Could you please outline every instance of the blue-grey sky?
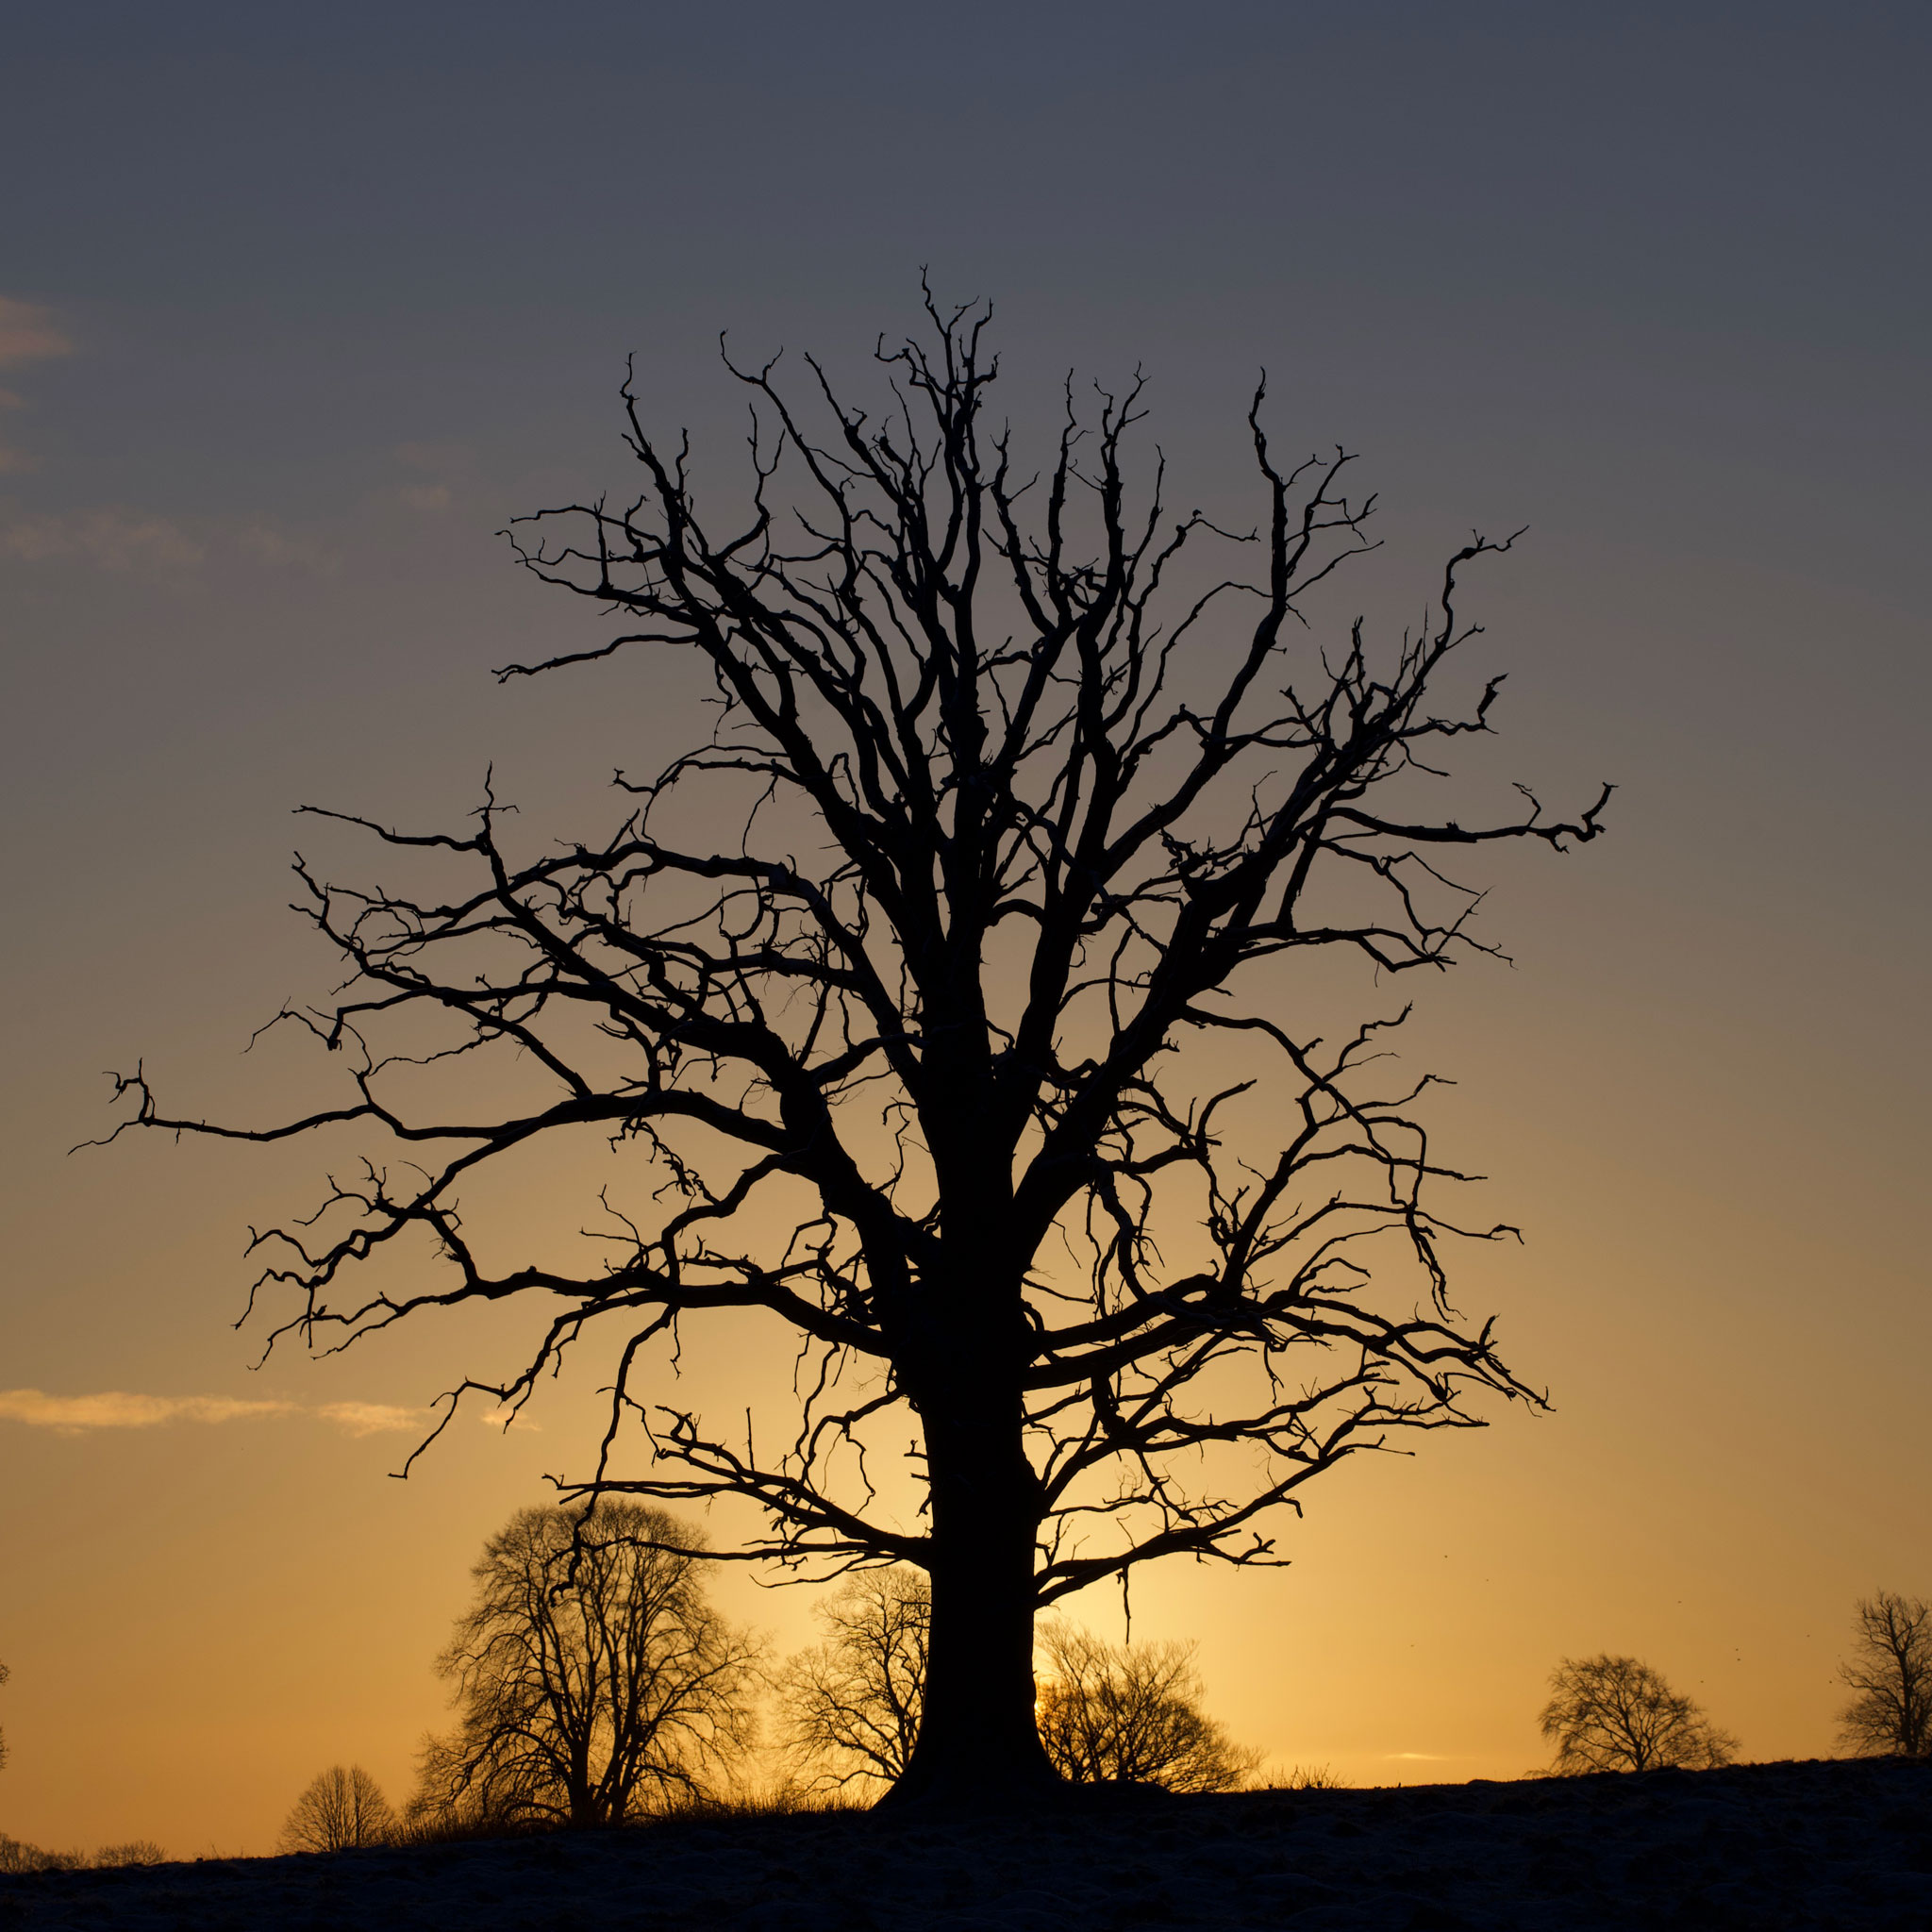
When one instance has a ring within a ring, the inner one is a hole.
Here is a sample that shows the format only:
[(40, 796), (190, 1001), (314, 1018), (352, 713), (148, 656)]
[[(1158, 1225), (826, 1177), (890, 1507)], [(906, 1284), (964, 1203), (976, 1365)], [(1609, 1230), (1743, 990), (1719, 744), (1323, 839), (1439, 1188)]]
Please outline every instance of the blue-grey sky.
[[(1765, 1757), (1828, 1750), (1840, 1626), (1857, 1591), (1931, 1588), (1924, 1265), (1907, 1204), (1923, 1185), (1926, 425), (1928, 14), (1910, 6), (991, 5), (10, 6), (0, 75), (0, 784), (5, 786), (6, 1224), (0, 1389), (203, 1401), (203, 1408), (15, 1408), (0, 1416), (0, 1538), (50, 1558), (0, 1609), (3, 1829), (29, 1838), (261, 1845), (314, 1768), (360, 1756), (394, 1789), (440, 1703), (427, 1670), (480, 1537), (580, 1448), (575, 1409), (394, 1486), (382, 1412), (438, 1393), (452, 1364), (428, 1340), (351, 1364), (246, 1373), (238, 1230), (303, 1200), (314, 1161), (144, 1145), (66, 1158), (107, 1117), (98, 1071), (142, 1055), (184, 1102), (269, 1112), (311, 1072), (237, 1052), (254, 1023), (328, 974), (281, 908), (296, 803), (453, 823), (493, 758), (535, 820), (575, 833), (605, 772), (677, 728), (643, 681), (497, 689), (487, 669), (584, 625), (516, 576), (493, 534), (512, 513), (624, 482), (614, 391), (631, 353), (651, 419), (692, 427), (707, 485), (732, 474), (744, 408), (715, 347), (815, 349), (857, 384), (874, 335), (911, 325), (922, 263), (944, 296), (993, 298), (1009, 406), (1024, 429), (1070, 366), (1115, 380), (1138, 363), (1183, 496), (1234, 515), (1245, 487), (1240, 411), (1262, 364), (1283, 443), (1359, 448), (1390, 545), (1361, 580), (1365, 608), (1399, 622), (1468, 525), (1531, 530), (1476, 597), (1510, 689), (1499, 767), (1550, 788), (1620, 782), (1612, 837), (1558, 866), (1499, 873), (1495, 934), (1519, 963), (1443, 988), (1425, 1018), (1430, 1060), (1457, 1075), (1458, 1127), (1530, 1244), (1481, 1281), (1557, 1414), (1337, 1483), (1283, 1579), (1158, 1585), (1141, 1613), (1203, 1643), (1211, 1696), (1279, 1762), (1328, 1758), (1358, 1778), (1516, 1774), (1534, 1760), (1541, 1676), (1563, 1652), (1641, 1650)], [(730, 1583), (733, 1609), (797, 1641), (805, 1610)], [(101, 1606), (157, 1605), (143, 1634)]]

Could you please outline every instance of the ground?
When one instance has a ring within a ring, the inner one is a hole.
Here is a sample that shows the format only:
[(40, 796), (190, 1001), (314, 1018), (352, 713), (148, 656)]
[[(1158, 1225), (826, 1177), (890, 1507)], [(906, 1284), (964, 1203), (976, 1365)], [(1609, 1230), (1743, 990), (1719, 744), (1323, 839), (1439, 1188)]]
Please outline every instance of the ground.
[(0, 1878), (0, 1929), (129, 1928), (129, 1932), (411, 1932), (490, 1924), (564, 1932), (1051, 1932), (1292, 1926), (1299, 1932), (1383, 1932), (1383, 1928), (1791, 1927), (1932, 1928), (1932, 1763), (1807, 1762), (1568, 1780), (1185, 1797), (1112, 1792), (1062, 1811), (964, 1821), (840, 1813), (667, 1823), (617, 1833)]

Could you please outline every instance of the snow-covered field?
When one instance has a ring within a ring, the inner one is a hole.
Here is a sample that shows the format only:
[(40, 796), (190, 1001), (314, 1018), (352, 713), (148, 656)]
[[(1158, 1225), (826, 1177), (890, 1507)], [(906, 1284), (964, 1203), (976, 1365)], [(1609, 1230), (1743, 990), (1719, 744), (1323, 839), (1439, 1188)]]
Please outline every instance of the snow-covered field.
[(0, 1928), (238, 1929), (514, 1927), (655, 1932), (845, 1932), (845, 1928), (1008, 1932), (1148, 1926), (1346, 1928), (1799, 1927), (1932, 1928), (1932, 1764), (1813, 1762), (1575, 1780), (1177, 1798), (1108, 1793), (1061, 1811), (974, 1823), (831, 1813), (711, 1823), (681, 1822), (606, 1835), (0, 1878)]

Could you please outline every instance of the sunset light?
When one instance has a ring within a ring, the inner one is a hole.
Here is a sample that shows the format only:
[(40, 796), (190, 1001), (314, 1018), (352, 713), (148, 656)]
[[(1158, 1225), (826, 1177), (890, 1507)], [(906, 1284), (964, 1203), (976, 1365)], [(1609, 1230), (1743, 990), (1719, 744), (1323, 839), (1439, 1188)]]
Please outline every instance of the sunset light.
[(586, 1924), (661, 1869), (666, 1924), (1918, 1924), (1932, 1730), (1932, 1328), (1922, 1252), (1926, 664), (1921, 604), (1925, 16), (1885, 5), (1645, 11), (1252, 5), (691, 9), (586, 0), (542, 21), (497, 5), (157, 9), (105, 0), (12, 21), (0, 98), (10, 195), (0, 263), (0, 598), (8, 807), (7, 1257), (0, 1304), (0, 1924), (279, 1924), (341, 1877), (342, 1924), (440, 1924), (429, 1879)]

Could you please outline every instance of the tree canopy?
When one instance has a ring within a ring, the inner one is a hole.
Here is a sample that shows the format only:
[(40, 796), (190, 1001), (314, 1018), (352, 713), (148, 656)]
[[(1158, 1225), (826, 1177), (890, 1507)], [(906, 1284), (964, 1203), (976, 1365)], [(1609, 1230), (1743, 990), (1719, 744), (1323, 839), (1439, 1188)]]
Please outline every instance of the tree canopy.
[(1047, 1756), (1062, 1775), (1074, 1783), (1139, 1783), (1176, 1791), (1219, 1791), (1238, 1789), (1253, 1776), (1262, 1754), (1232, 1742), (1222, 1725), (1207, 1714), (1192, 1645), (1171, 1641), (1116, 1645), (1063, 1623), (1050, 1622), (1042, 1632), (1041, 1644), (1048, 1669), (1040, 1692), (1040, 1726)]
[(394, 1812), (374, 1777), (361, 1765), (337, 1765), (319, 1774), (298, 1797), (281, 1829), (279, 1851), (324, 1853), (382, 1844), (393, 1837), (396, 1826)]
[(1855, 1694), (1840, 1713), (1840, 1740), (1860, 1755), (1898, 1755), (1916, 1757), (1932, 1757), (1932, 1602), (1881, 1590), (1873, 1598), (1860, 1600), (1856, 1608), (1856, 1645), (1853, 1657), (1840, 1667), (1840, 1675)]
[(915, 1748), (924, 1707), (931, 1611), (931, 1589), (922, 1573), (905, 1567), (855, 1573), (816, 1607), (825, 1639), (791, 1660), (778, 1684), (787, 1741), (814, 1781), (841, 1788), (873, 1779), (891, 1784), (905, 1774)]
[(698, 1539), (663, 1512), (619, 1500), (605, 1500), (581, 1521), (554, 1507), (521, 1509), (489, 1543), (472, 1572), (477, 1589), (437, 1668), (453, 1686), (459, 1718), (452, 1732), (426, 1740), (411, 1815), (433, 1823), (475, 1819), (496, 1824), (540, 1822), (582, 1826), (617, 1824), (707, 1790), (707, 1778), (749, 1734), (753, 1648), (712, 1611), (693, 1564)]
[[(1502, 675), (1459, 670), (1479, 630), (1460, 614), (1464, 575), (1510, 543), (1472, 535), (1441, 570), (1425, 623), (1384, 640), (1323, 605), (1339, 571), (1374, 547), (1346, 453), (1280, 461), (1257, 386), (1246, 419), (1259, 521), (1247, 532), (1171, 508), (1162, 461), (1134, 457), (1144, 386), (1066, 397), (1037, 467), (991, 412), (988, 311), (928, 302), (926, 333), (877, 357), (889, 389), (879, 413), (845, 401), (816, 360), (794, 391), (772, 364), (730, 367), (754, 405), (747, 500), (700, 499), (687, 445), (651, 431), (632, 385), (623, 393), (639, 492), (549, 509), (516, 527), (524, 565), (599, 615), (604, 633), (500, 675), (585, 677), (595, 661), (646, 653), (702, 667), (710, 724), (654, 775), (617, 774), (625, 808), (602, 833), (532, 844), (491, 785), (465, 831), (414, 832), (331, 810), (378, 841), (399, 882), (341, 885), (298, 859), (302, 906), (348, 972), (333, 1000), (284, 1013), (338, 1057), (345, 1101), (268, 1127), (231, 1127), (161, 1108), (143, 1071), (121, 1079), (140, 1126), (267, 1141), (348, 1125), (371, 1140), (361, 1173), (332, 1182), (318, 1215), (258, 1234), (281, 1338), (340, 1347), (440, 1307), (508, 1302), (542, 1310), (528, 1356), (451, 1391), (515, 1410), (587, 1335), (608, 1336), (617, 1361), (603, 1450), (571, 1493), (755, 1504), (765, 1531), (716, 1553), (832, 1574), (852, 1565), (916, 1565), (934, 1588), (930, 1691), (908, 1789), (1049, 1780), (1032, 1718), (1036, 1610), (1159, 1557), (1274, 1563), (1279, 1508), (1343, 1457), (1419, 1431), (1480, 1425), (1486, 1398), (1541, 1400), (1450, 1300), (1447, 1245), (1462, 1230), (1436, 1196), (1459, 1173), (1434, 1151), (1419, 1105), (1429, 1077), (1395, 1072), (1391, 1042), (1406, 1009), (1380, 997), (1338, 1030), (1319, 961), (1346, 957), (1385, 981), (1495, 949), (1471, 924), (1479, 894), (1443, 870), (1450, 854), (1516, 841), (1561, 850), (1597, 837), (1608, 787), (1580, 814), (1551, 813), (1526, 792), (1491, 813), (1435, 800), (1450, 753), (1491, 728)], [(684, 1327), (724, 1309), (776, 1316), (802, 1350), (797, 1426), (762, 1441), (677, 1402), (668, 1370)], [(505, 1253), (478, 1204), (532, 1146), (592, 1129), (625, 1163), (578, 1250)], [(918, 1493), (870, 1479), (890, 1457)], [(504, 1104), (463, 1070), (498, 1068)]]
[(1661, 1675), (1637, 1658), (1606, 1655), (1581, 1659), (1564, 1659), (1551, 1675), (1552, 1696), (1539, 1718), (1544, 1738), (1556, 1744), (1555, 1771), (1565, 1775), (1618, 1771), (1640, 1772), (1663, 1768), (1707, 1769), (1731, 1762), (1738, 1740), (1713, 1725), (1695, 1702), (1674, 1691)]

